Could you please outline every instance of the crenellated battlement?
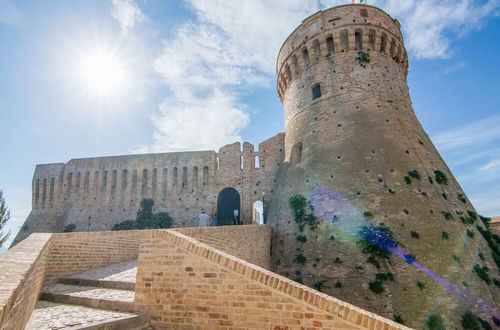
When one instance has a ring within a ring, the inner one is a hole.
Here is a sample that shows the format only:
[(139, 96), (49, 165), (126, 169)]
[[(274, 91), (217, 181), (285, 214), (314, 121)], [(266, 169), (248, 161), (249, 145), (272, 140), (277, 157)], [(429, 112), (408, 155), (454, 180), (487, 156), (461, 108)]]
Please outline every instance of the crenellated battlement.
[(285, 92), (294, 80), (302, 78), (303, 74), (308, 72), (310, 68), (321, 61), (332, 60), (337, 56), (350, 56), (357, 57), (360, 51), (369, 54), (379, 54), (389, 58), (400, 67), (406, 76), (408, 69), (408, 60), (399, 23), (384, 12), (375, 7), (364, 5), (354, 5), (360, 10), (353, 10), (351, 5), (344, 5), (319, 12), (307, 18), (303, 22), (285, 41), (280, 51), (277, 62), (277, 87), (279, 96), (282, 102)]
[(134, 218), (142, 200), (151, 198), (154, 202), (153, 212), (168, 211), (178, 227), (197, 226), (197, 215), (203, 210), (212, 215), (217, 212), (217, 198), (224, 188), (231, 187), (239, 194), (241, 203), (240, 218), (243, 223), (251, 223), (253, 216), (253, 203), (271, 195), (277, 171), (283, 160), (283, 148), (284, 133), (278, 135), (259, 144), (257, 151), (252, 144), (246, 142), (242, 145), (238, 142), (221, 147), (218, 151), (198, 151), (119, 156), (73, 159), (65, 163), (47, 164), (37, 165), (32, 182), (32, 211), (23, 228), (16, 238), (16, 243), (34, 231), (61, 232), (66, 224), (75, 224), (77, 231), (100, 230), (110, 230), (115, 223)]

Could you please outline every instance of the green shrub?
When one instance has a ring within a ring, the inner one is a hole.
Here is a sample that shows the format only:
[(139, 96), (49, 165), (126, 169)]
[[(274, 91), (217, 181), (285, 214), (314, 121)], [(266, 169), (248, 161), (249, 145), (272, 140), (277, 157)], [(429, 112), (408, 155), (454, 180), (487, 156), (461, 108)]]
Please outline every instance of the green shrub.
[(424, 282), (418, 281), (417, 281), (416, 285), (418, 285), (416, 286), (420, 288), (419, 289), (423, 290), (425, 287), (426, 286)]
[(461, 257), (454, 255), (452, 256), (455, 262), (460, 263), (461, 261)]
[(394, 314), (393, 318), (393, 322), (394, 321), (403, 325), (405, 324), (405, 320), (403, 319), (401, 315), (397, 314)]
[(461, 324), (464, 330), (465, 329), (480, 330), (481, 328), (480, 324), (478, 321), (477, 317), (470, 311), (463, 314), (461, 320)]
[(451, 213), (445, 211), (441, 211), (441, 212), (446, 220), (450, 220), (454, 218), (453, 217)]
[(467, 199), (465, 198), (463, 194), (457, 194), (457, 198), (465, 204), (466, 202), (467, 204)]
[(477, 317), (477, 319), (481, 325), (484, 330), (493, 330), (491, 325), (485, 320), (479, 317)]
[(359, 51), (358, 54), (357, 59), (360, 65), (362, 65), (364, 63), (370, 63), (370, 54), (362, 51)]
[(336, 281), (338, 282), (335, 282), (334, 287), (337, 288), (342, 288), (343, 286), (343, 285), (340, 281)]
[(468, 229), (467, 228), (466, 233), (469, 238), (474, 238), (475, 235), (474, 232)]
[(429, 183), (432, 184), (435, 182), (433, 180), (432, 177), (429, 176), (428, 179)]
[(168, 213), (164, 212), (160, 212), (156, 214), (153, 214), (152, 209), (153, 209), (154, 201), (151, 199), (143, 199), (140, 204), (140, 208), (137, 213), (136, 220), (128, 220), (115, 224), (112, 228), (113, 231), (123, 230), (144, 229), (163, 229), (170, 228), (174, 226), (174, 222)]
[(403, 178), (406, 184), (409, 185), (412, 183), (412, 180), (410, 176), (406, 176)]
[(113, 226), (111, 230), (113, 231), (130, 230), (136, 229), (135, 222), (132, 220), (128, 220), (121, 222), (114, 225)]
[(74, 232), (75, 228), (76, 230), (76, 225), (72, 223), (73, 224), (69, 224), (64, 227), (63, 232)]
[(383, 248), (379, 247), (380, 245), (388, 247), (395, 247), (400, 243), (395, 240), (394, 234), (390, 228), (382, 224), (378, 226), (367, 225), (362, 227), (359, 233), (360, 239), (357, 243), (362, 253), (371, 254), (375, 257), (379, 257), (383, 259), (390, 259), (390, 252)]
[(334, 239), (335, 241), (335, 236), (333, 235), (332, 234), (329, 238), (329, 240), (333, 241)]
[(430, 330), (445, 330), (444, 322), (442, 318), (439, 315), (433, 314), (426, 319), (425, 324), (426, 328)]
[(492, 281), (488, 273), (489, 272), (489, 268), (486, 266), (481, 267), (480, 265), (476, 264), (473, 268), (473, 272), (474, 272), (484, 281), (488, 284), (491, 284)]
[(363, 213), (364, 217), (372, 217), (374, 216), (372, 212), (368, 211), (366, 211)]
[(390, 272), (386, 273), (377, 273), (375, 279), (376, 277), (376, 281), (382, 282), (387, 281), (394, 281), (394, 275)]
[(480, 220), (481, 220), (487, 229), (490, 230), (490, 226), (491, 218), (486, 217), (479, 215)]
[(445, 239), (449, 239), (450, 237), (450, 236), (448, 232), (442, 232), (442, 238)]
[(294, 262), (300, 264), (305, 264), (307, 261), (307, 257), (305, 256), (301, 253), (300, 253), (295, 256)]
[(381, 267), (379, 262), (378, 261), (374, 256), (370, 256), (367, 260), (367, 263), (373, 264), (377, 269), (381, 269), (379, 268)]
[(411, 177), (416, 179), (421, 180), (421, 177), (419, 172), (417, 171), (419, 170), (411, 170), (413, 171), (409, 171), (408, 174)]
[(296, 239), (298, 242), (305, 243), (307, 242), (307, 237), (303, 235), (300, 235), (296, 236)]
[(477, 213), (473, 211), (467, 210), (467, 212), (472, 219), (477, 220), (478, 218), (478, 217)]
[(471, 225), (474, 224), (474, 219), (470, 217), (468, 217), (460, 216), (460, 220), (465, 224), (467, 225)]
[(321, 291), (328, 288), (325, 284), (326, 280), (322, 280), (318, 281), (313, 284), (313, 288), (318, 291), (321, 292), (323, 292)]
[(334, 260), (335, 265), (336, 264), (340, 264), (344, 262), (338, 257), (337, 256)]
[(477, 225), (476, 227), (488, 244), (488, 245), (492, 252), (492, 257), (494, 260), (496, 264), (499, 271), (500, 271), (500, 239), (498, 239), (498, 236), (493, 234), (492, 232), (487, 229), (483, 229), (481, 226)]
[(442, 197), (446, 200), (448, 200), (448, 198), (447, 194), (443, 192), (442, 195)]
[(306, 225), (308, 225), (310, 230), (313, 231), (316, 229), (319, 223), (319, 219), (312, 214), (307, 211), (309, 205), (307, 199), (302, 195), (295, 195), (290, 198), (289, 201), (290, 208), (292, 209), (293, 217), (298, 226), (299, 231), (303, 232)]
[(384, 289), (381, 282), (377, 281), (374, 281), (369, 283), (369, 289), (375, 293), (378, 294), (382, 293), (384, 290)]
[(435, 181), (439, 184), (443, 184), (447, 185), (448, 181), (447, 177), (444, 173), (439, 170), (435, 170), (434, 172), (435, 176)]
[(412, 238), (419, 239), (420, 236), (418, 232), (417, 231), (413, 231), (413, 229), (410, 233)]
[(483, 253), (481, 252), (479, 252), (478, 255), (480, 259), (484, 261), (485, 259), (485, 257)]

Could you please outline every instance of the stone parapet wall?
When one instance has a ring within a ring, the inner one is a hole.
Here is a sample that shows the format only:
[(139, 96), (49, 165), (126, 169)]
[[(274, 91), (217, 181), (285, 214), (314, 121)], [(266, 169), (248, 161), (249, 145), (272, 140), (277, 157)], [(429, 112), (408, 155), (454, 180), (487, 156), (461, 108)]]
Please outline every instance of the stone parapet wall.
[(313, 329), (408, 329), (403, 326), (343, 302), (216, 249), (176, 231), (157, 230), (143, 232), (140, 248), (134, 307), (136, 311), (149, 313), (152, 326), (172, 328), (189, 328), (196, 327), (200, 329), (221, 328), (276, 329), (305, 327)]
[(0, 258), (0, 329), (5, 329), (12, 330), (23, 329), (28, 321), (37, 301), (40, 290), (43, 282), (47, 255), (49, 251), (49, 242), (53, 234), (33, 234), (20, 244), (4, 253)]
[(256, 265), (270, 270), (271, 227), (267, 225), (255, 226), (257, 225), (243, 225), (241, 226), (207, 227), (201, 228), (190, 228), (176, 229), (176, 231), (193, 238), (205, 244)]
[(113, 225), (122, 221), (135, 219), (142, 199), (150, 199), (154, 200), (153, 212), (168, 212), (175, 222), (175, 227), (192, 227), (198, 224), (197, 216), (201, 213), (202, 209), (212, 216), (216, 214), (219, 193), (225, 188), (234, 188), (240, 196), (240, 219), (247, 224), (251, 223), (254, 202), (272, 196), (276, 174), (283, 159), (283, 148), (284, 134), (282, 133), (259, 144), (257, 151), (251, 143), (234, 143), (223, 147), (217, 151), (197, 151), (73, 159), (66, 163), (37, 165), (32, 182), (32, 210), (14, 241), (14, 245), (34, 232), (62, 232), (66, 225), (74, 224), (78, 232), (111, 230)]
[(53, 234), (50, 246), (50, 252), (47, 258), (46, 263), (45, 281), (49, 283), (53, 282), (59, 277), (114, 263), (137, 258), (138, 256), (140, 235), (141, 231), (134, 230), (132, 231), (88, 232), (57, 234)]

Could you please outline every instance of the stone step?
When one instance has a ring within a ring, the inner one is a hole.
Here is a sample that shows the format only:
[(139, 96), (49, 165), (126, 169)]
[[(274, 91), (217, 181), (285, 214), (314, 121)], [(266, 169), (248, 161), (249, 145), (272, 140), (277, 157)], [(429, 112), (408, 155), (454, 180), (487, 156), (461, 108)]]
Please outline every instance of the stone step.
[(44, 300), (58, 303), (67, 304), (80, 305), (95, 308), (125, 312), (133, 312), (134, 291), (88, 286), (69, 285), (60, 283), (44, 285), (41, 293), (40, 300)]
[(105, 288), (124, 290), (135, 290), (135, 282), (127, 282), (115, 280), (107, 280), (84, 278), (80, 278), (66, 277), (58, 279), (58, 283), (69, 285), (80, 286), (87, 286)]
[(38, 303), (25, 329), (30, 330), (55, 330), (62, 329), (67, 330), (72, 329), (101, 330), (134, 330), (147, 329), (149, 325), (149, 320), (147, 314), (136, 314), (98, 309), (82, 306), (57, 303), (41, 300)]

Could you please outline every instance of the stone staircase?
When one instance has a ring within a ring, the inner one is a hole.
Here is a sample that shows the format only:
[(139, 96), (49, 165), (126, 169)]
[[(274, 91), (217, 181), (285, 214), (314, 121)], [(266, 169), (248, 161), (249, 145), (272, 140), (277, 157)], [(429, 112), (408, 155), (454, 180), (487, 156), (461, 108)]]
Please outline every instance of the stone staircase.
[(25, 329), (41, 330), (46, 329), (100, 329), (148, 329), (149, 321), (147, 314), (133, 314), (133, 307), (135, 280), (137, 269), (137, 260), (132, 260), (110, 265), (59, 279), (57, 283), (48, 284), (43, 287), (39, 301)]

